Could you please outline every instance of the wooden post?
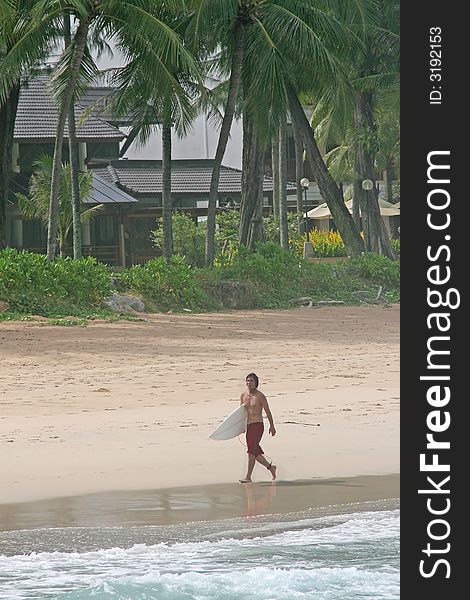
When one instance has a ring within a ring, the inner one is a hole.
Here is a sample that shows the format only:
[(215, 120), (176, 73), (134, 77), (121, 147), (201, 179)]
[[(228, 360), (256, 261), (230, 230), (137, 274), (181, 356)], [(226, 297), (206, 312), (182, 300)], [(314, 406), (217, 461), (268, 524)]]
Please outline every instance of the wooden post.
[(125, 238), (125, 233), (123, 221), (123, 216), (122, 209), (118, 209), (117, 219), (118, 221), (118, 226), (117, 230), (118, 236), (118, 240), (117, 261), (118, 265), (125, 269), (126, 265)]

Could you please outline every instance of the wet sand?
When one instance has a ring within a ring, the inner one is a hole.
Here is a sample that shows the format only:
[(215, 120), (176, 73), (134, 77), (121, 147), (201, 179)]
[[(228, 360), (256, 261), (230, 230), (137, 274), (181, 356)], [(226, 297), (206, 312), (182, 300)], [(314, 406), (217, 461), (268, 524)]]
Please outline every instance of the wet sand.
[(322, 509), (331, 513), (347, 504), (357, 504), (354, 510), (360, 510), (364, 502), (399, 498), (399, 474), (378, 476), (282, 481), (243, 485), (233, 483), (148, 490), (112, 492), (50, 499), (41, 501), (0, 505), (0, 531), (37, 528), (78, 527), (133, 527), (162, 525), (274, 514), (283, 514), (314, 509)]

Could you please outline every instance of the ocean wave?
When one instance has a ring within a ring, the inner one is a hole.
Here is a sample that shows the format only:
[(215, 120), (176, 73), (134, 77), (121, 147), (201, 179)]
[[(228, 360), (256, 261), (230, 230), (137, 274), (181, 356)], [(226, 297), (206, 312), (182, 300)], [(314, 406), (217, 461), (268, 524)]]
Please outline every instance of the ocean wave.
[[(109, 598), (127, 600), (204, 600), (209, 599), (240, 600), (248, 598), (270, 600), (319, 599), (323, 600), (374, 599), (392, 600), (399, 597), (399, 510), (361, 512), (285, 521), (279, 517), (271, 522), (253, 523), (251, 527), (241, 523), (238, 529), (218, 523), (218, 538), (204, 539), (147, 544), (143, 533), (142, 542), (128, 547), (117, 547), (81, 552), (68, 551), (36, 552), (0, 557), (0, 587), (7, 595), (0, 598), (15, 600)], [(208, 533), (203, 528), (192, 535), (203, 536)], [(96, 535), (102, 534), (98, 528)]]

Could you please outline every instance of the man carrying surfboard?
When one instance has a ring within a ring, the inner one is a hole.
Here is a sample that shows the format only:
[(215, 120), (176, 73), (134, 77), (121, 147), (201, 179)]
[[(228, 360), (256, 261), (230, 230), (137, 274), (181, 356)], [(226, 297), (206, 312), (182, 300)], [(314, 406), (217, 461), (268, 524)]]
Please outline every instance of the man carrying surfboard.
[(270, 424), (269, 433), (274, 436), (276, 432), (272, 415), (265, 395), (258, 389), (259, 379), (255, 373), (251, 373), (246, 376), (246, 382), (247, 390), (240, 395), (240, 405), (244, 405), (247, 411), (247, 421), (246, 438), (248, 458), (248, 464), (246, 477), (240, 480), (241, 483), (248, 483), (252, 482), (251, 477), (256, 461), (263, 465), (270, 471), (273, 480), (276, 480), (276, 466), (268, 462), (263, 455), (264, 453), (259, 444), (264, 433), (263, 414), (264, 409)]

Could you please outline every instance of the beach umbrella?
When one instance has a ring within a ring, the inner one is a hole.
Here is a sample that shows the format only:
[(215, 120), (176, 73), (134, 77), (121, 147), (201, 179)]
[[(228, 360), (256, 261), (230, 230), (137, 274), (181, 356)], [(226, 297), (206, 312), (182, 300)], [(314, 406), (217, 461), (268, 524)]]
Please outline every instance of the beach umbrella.
[[(322, 219), (331, 218), (331, 213), (326, 203), (324, 203), (307, 212), (308, 219)], [(400, 215), (400, 209), (395, 205), (383, 199), (379, 198), (379, 204), (380, 214), (387, 217)], [(350, 213), (352, 213), (352, 208), (353, 200), (351, 199), (345, 203)]]

